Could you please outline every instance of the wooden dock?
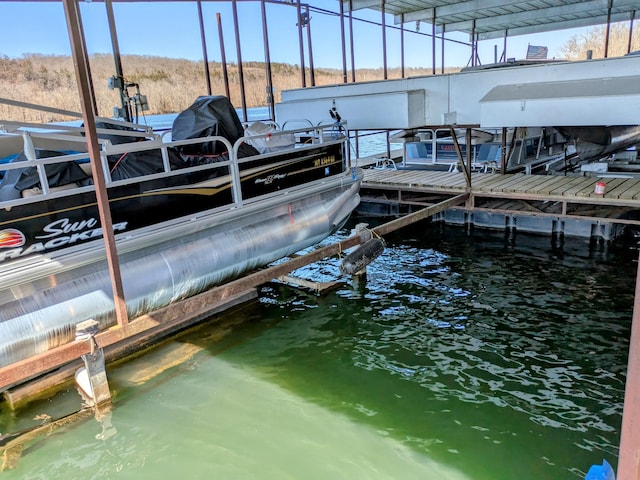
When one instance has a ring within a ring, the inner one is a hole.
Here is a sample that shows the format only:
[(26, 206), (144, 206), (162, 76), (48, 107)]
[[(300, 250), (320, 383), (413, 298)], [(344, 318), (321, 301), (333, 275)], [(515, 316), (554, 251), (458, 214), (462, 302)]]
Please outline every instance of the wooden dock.
[[(389, 213), (394, 213), (393, 206), (398, 214), (413, 206), (422, 207), (438, 201), (447, 196), (469, 193), (469, 198), (464, 207), (465, 212), (489, 212), (507, 215), (525, 215), (551, 218), (558, 220), (570, 219), (600, 223), (640, 225), (640, 189), (640, 178), (604, 178), (588, 176), (570, 176), (482, 173), (471, 173), (469, 183), (464, 173), (405, 169), (383, 169), (367, 168), (365, 174), (361, 194), (363, 204), (370, 203), (385, 204), (389, 206)], [(604, 194), (596, 193), (596, 182), (604, 182)]]

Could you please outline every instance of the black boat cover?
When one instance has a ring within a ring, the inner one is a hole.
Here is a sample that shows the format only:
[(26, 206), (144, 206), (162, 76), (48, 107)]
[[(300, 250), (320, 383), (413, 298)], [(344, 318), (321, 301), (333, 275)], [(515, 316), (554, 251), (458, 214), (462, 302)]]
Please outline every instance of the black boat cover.
[[(163, 172), (164, 168), (161, 150), (146, 150), (137, 152), (128, 152), (121, 155), (111, 155), (107, 156), (112, 181), (131, 178)], [(133, 128), (129, 126), (116, 124), (109, 122), (96, 122), (96, 127), (108, 130), (114, 130), (113, 134), (100, 133), (99, 138), (110, 140), (113, 145), (146, 141), (148, 140), (143, 137), (137, 137), (117, 134), (118, 131), (141, 132), (141, 130)], [(172, 170), (185, 168), (191, 165), (181, 158), (178, 152), (174, 149), (168, 148), (168, 158)]]
[[(110, 168), (111, 177), (113, 181), (164, 172), (164, 167), (162, 158), (162, 154), (160, 150), (149, 150), (144, 151), (125, 153), (120, 156), (111, 155), (107, 157)], [(191, 165), (184, 161), (180, 155), (172, 148), (167, 149), (170, 168), (174, 170), (187, 167)]]
[[(228, 98), (224, 96), (201, 96), (187, 109), (182, 112), (175, 118), (172, 128), (172, 137), (173, 141), (200, 138), (211, 136), (220, 136), (229, 140), (232, 145), (240, 138), (244, 136), (244, 130), (235, 109)], [(227, 147), (221, 142), (216, 141), (181, 147), (182, 153), (189, 155), (221, 155), (227, 151)], [(257, 150), (245, 143), (241, 145), (239, 152), (240, 157), (250, 156), (259, 154)]]
[[(22, 191), (37, 186), (41, 188), (40, 181), (36, 167), (33, 166), (22, 169), (16, 169), (8, 171), (0, 183), (0, 201), (6, 201), (20, 198)], [(45, 170), (48, 180), (49, 187), (55, 187), (75, 183), (87, 182), (90, 178), (81, 168), (76, 162), (71, 161), (45, 165)], [(46, 150), (42, 149), (35, 149), (36, 154), (36, 158), (47, 158), (66, 155), (64, 152)], [(10, 163), (25, 161), (28, 159), (23, 151), (15, 158)]]

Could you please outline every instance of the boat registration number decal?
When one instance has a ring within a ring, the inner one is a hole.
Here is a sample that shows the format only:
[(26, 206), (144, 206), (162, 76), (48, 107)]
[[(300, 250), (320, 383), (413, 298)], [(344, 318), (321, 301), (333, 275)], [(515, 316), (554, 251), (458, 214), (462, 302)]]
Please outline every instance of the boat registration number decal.
[(327, 156), (314, 160), (314, 165), (315, 167), (328, 165), (332, 164), (336, 162), (335, 156), (331, 155)]

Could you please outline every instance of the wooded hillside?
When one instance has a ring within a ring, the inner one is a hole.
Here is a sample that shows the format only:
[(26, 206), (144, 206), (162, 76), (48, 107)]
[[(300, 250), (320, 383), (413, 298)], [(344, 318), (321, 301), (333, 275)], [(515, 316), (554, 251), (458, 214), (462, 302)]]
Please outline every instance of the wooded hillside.
[[(80, 112), (74, 69), (71, 57), (30, 54), (16, 60), (0, 56), (0, 97), (62, 109)], [(179, 112), (189, 106), (198, 96), (207, 94), (204, 63), (187, 60), (158, 57), (128, 55), (122, 57), (123, 69), (127, 83), (138, 83), (142, 94), (147, 96), (150, 109), (146, 114), (155, 114)], [(92, 55), (90, 60), (99, 115), (111, 117), (114, 106), (119, 106), (120, 102), (117, 91), (107, 89), (108, 78), (114, 75), (115, 69), (112, 55)], [(264, 63), (244, 62), (243, 67), (247, 107), (266, 105), (266, 76)], [(301, 87), (301, 72), (297, 65), (274, 63), (271, 67), (276, 102), (280, 101), (280, 91)], [(0, 119), (45, 122), (69, 119), (49, 113), (39, 112), (0, 104)], [(339, 84), (343, 82), (341, 69), (315, 69), (315, 85)], [(242, 105), (237, 64), (228, 64), (228, 73), (232, 103), (238, 108)], [(213, 94), (225, 94), (222, 64), (210, 61), (209, 67)], [(358, 82), (383, 79), (383, 69), (359, 69), (356, 74)], [(431, 70), (407, 68), (404, 76), (430, 75)], [(401, 78), (400, 69), (389, 69), (387, 78)], [(311, 84), (307, 68), (307, 87)]]

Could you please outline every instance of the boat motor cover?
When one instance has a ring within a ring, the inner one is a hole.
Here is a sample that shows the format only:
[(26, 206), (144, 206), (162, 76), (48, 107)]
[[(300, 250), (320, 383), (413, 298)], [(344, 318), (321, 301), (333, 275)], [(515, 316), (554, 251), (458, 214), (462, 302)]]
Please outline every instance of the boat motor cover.
[[(228, 98), (224, 96), (202, 96), (197, 98), (193, 104), (177, 116), (172, 124), (172, 141), (201, 138), (211, 136), (220, 136), (226, 138), (232, 145), (240, 138), (244, 136), (244, 130), (235, 109)], [(227, 148), (223, 143), (215, 141), (180, 147), (183, 154), (192, 155), (219, 155), (225, 153)], [(258, 154), (257, 150), (246, 144), (242, 144), (239, 151), (239, 158)]]

